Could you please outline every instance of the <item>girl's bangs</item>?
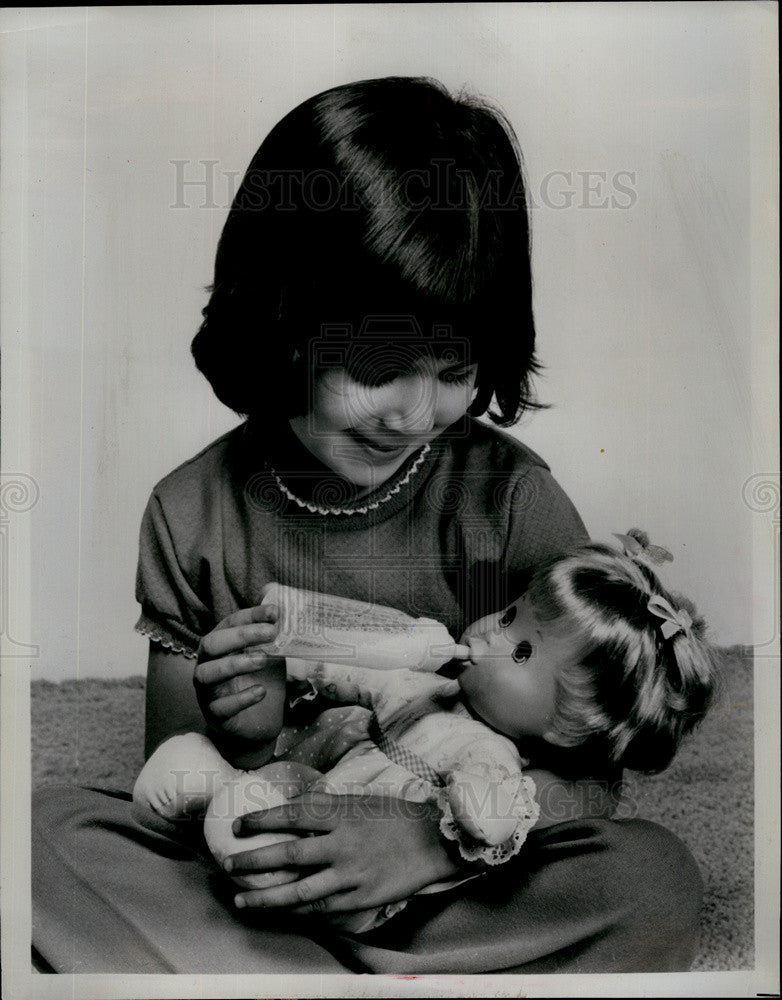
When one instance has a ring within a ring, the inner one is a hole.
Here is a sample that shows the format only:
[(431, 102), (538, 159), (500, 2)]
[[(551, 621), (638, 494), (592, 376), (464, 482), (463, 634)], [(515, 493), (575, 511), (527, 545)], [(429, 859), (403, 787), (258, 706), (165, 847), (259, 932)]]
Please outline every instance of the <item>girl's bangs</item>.
[(305, 294), (298, 296), (296, 326), (312, 342), (343, 347), (360, 346), (364, 355), (374, 347), (401, 357), (414, 358), (426, 356), (455, 363), (476, 364), (493, 351), (491, 311), (478, 303), (451, 302), (441, 297), (424, 295), (400, 281), (379, 283), (358, 278), (348, 281), (338, 280), (327, 285), (321, 280)]

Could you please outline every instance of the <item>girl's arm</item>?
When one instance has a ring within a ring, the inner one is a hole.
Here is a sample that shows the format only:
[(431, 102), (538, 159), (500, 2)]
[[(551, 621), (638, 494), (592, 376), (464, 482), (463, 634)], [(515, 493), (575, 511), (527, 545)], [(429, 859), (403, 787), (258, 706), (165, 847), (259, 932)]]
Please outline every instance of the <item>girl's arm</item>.
[(149, 643), (149, 650), (146, 687), (145, 737), (145, 759), (149, 759), (159, 745), (170, 737), (190, 732), (206, 734), (206, 725), (197, 700), (193, 683), (193, 671), (196, 661), (180, 653), (174, 653), (155, 643)]
[(284, 661), (268, 659), (265, 667), (257, 668), (250, 674), (237, 674), (212, 687), (214, 698), (220, 700), (230, 713), (214, 717), (208, 726), (200, 706), (194, 683), (195, 659), (168, 650), (156, 643), (150, 643), (146, 689), (145, 760), (149, 758), (162, 743), (173, 736), (186, 733), (206, 734), (212, 739), (223, 758), (235, 767), (246, 769), (260, 766), (270, 759), (281, 724), (285, 690)]
[[(336, 796), (315, 792), (306, 793), (285, 805), (241, 817), (234, 832), (248, 836), (261, 831), (288, 831), (311, 835), (237, 854), (223, 862), (233, 874), (282, 869), (301, 869), (301, 879), (282, 886), (244, 891), (237, 896), (237, 906), (279, 908), (305, 913), (333, 913), (385, 904), (408, 897), (423, 887), (476, 869), (456, 861), (448, 851), (439, 830), (439, 811), (430, 803), (410, 803), (384, 796)], [(598, 781), (564, 782), (548, 771), (531, 771), (539, 788), (543, 789), (543, 806), (537, 827), (550, 826), (568, 820), (610, 817), (610, 796)]]

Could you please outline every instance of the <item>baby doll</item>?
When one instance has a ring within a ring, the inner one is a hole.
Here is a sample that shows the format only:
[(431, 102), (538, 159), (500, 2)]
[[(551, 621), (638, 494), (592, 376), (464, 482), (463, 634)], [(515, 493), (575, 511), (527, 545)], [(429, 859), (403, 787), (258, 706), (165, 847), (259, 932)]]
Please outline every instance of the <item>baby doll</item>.
[[(471, 652), (456, 680), (408, 670), (376, 671), (368, 667), (288, 660), (289, 677), (309, 681), (317, 692), (340, 703), (364, 706), (366, 739), (357, 738), (324, 775), (305, 760), (278, 760), (255, 772), (238, 772), (225, 762), (206, 738), (192, 734), (167, 740), (148, 761), (133, 790), (138, 821), (150, 825), (150, 813), (171, 820), (208, 805), (204, 834), (216, 860), (295, 834), (271, 834), (234, 838), (230, 824), (240, 814), (278, 804), (306, 788), (340, 793), (379, 792), (414, 801), (435, 801), (442, 812), (441, 829), (466, 859), (499, 864), (518, 852), (538, 817), (534, 786), (516, 744), (533, 737), (560, 748), (589, 748), (608, 763), (654, 774), (668, 767), (682, 738), (706, 715), (715, 679), (715, 658), (691, 606), (667, 593), (643, 556), (654, 551), (639, 533), (622, 537), (625, 553), (603, 545), (587, 545), (538, 569), (526, 593), (508, 607), (469, 626), (461, 640)], [(401, 907), (399, 903), (341, 923), (357, 933), (370, 929)], [(269, 886), (293, 877), (281, 871), (234, 877), (244, 886)], [(330, 763), (321, 752), (316, 761), (322, 769)]]

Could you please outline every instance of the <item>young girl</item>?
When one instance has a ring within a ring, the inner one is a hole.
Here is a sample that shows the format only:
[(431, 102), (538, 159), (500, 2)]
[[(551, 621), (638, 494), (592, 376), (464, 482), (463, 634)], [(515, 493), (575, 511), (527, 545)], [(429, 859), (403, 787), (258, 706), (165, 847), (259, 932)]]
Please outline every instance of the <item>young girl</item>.
[[(141, 823), (158, 829), (161, 821), (177, 821), (207, 808), (205, 835), (212, 852), (243, 888), (271, 888), (264, 880), (240, 874), (255, 867), (254, 849), (278, 841), (278, 835), (266, 834), (244, 843), (232, 835), (232, 820), (256, 807), (286, 800), (306, 787), (346, 794), (360, 790), (436, 803), (442, 814), (440, 827), (465, 859), (497, 866), (518, 853), (539, 816), (534, 782), (522, 773), (530, 761), (519, 756), (525, 742), (535, 739), (647, 773), (658, 773), (669, 765), (683, 737), (702, 720), (711, 701), (717, 660), (689, 603), (668, 593), (646, 562), (601, 545), (587, 545), (536, 570), (527, 593), (504, 610), (470, 626), (462, 639), (470, 651), (457, 682), (425, 671), (369, 669), (361, 647), (354, 649), (355, 664), (289, 661), (289, 672), (332, 700), (357, 703), (368, 709), (368, 739), (352, 747), (323, 779), (315, 770), (304, 776), (273, 763), (251, 773), (230, 768), (204, 736), (193, 734), (174, 737), (157, 747), (134, 787), (134, 813)], [(403, 904), (341, 918), (340, 925), (357, 933), (373, 929)], [(329, 742), (329, 732), (320, 727), (306, 743), (310, 761), (314, 739)], [(302, 763), (301, 756), (287, 752), (281, 759)]]
[[(281, 725), (292, 743), (312, 722), (343, 711), (325, 702), (279, 698), (286, 683), (283, 661), (244, 652), (272, 636), (275, 616), (257, 603), (268, 581), (382, 604), (444, 622), (453, 635), (524, 591), (535, 567), (588, 539), (578, 515), (540, 458), (510, 437), (473, 419), (487, 413), (495, 424), (511, 425), (532, 402), (530, 381), (535, 369), (528, 221), (520, 155), (512, 131), (501, 113), (476, 101), (453, 98), (435, 81), (391, 77), (337, 87), (303, 102), (278, 123), (256, 153), (234, 200), (217, 249), (214, 282), (192, 353), (220, 399), (247, 419), (157, 484), (143, 517), (138, 571), (139, 629), (148, 639), (146, 753), (177, 732), (205, 731), (231, 766), (247, 769), (267, 763)], [(40, 955), (59, 972), (427, 972), (676, 970), (688, 967), (695, 952), (701, 887), (695, 864), (679, 840), (652, 824), (610, 821), (603, 771), (585, 764), (571, 789), (582, 806), (567, 824), (543, 815), (519, 864), (408, 908), (408, 917), (359, 938), (312, 939), (283, 918), (302, 911), (347, 912), (404, 900), (426, 885), (468, 874), (427, 802), (389, 810), (387, 797), (309, 793), (254, 820), (255, 828), (309, 833), (285, 863), (302, 877), (277, 889), (272, 927), (248, 919), (258, 900), (247, 897), (245, 912), (216, 904), (205, 865), (185, 844), (134, 824), (128, 800), (88, 790), (44, 791), (34, 806), (34, 940)], [(539, 792), (563, 785), (540, 746), (529, 769)], [(345, 751), (362, 737), (347, 717), (333, 738)], [(280, 867), (279, 844), (257, 855), (259, 871)]]

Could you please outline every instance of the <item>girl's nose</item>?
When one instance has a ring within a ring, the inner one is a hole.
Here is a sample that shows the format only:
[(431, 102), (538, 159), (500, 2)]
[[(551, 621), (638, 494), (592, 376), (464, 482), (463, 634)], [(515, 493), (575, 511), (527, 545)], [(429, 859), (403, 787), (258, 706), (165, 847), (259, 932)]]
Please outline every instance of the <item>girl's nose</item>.
[(424, 374), (409, 374), (396, 379), (387, 387), (387, 391), (379, 401), (378, 414), (387, 428), (398, 433), (408, 434), (429, 432), (434, 427), (437, 402), (437, 379)]

